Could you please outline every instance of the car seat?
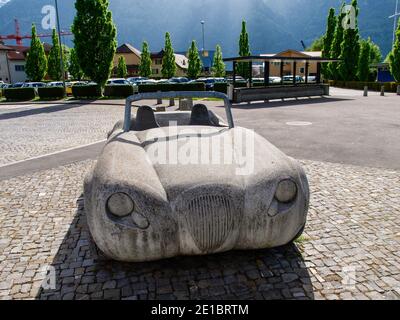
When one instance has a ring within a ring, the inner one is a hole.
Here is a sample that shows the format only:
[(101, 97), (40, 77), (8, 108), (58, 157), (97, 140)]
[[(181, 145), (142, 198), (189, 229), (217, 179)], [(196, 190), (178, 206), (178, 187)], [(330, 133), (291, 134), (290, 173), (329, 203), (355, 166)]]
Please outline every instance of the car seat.
[(155, 128), (159, 128), (160, 127), (156, 120), (154, 111), (151, 107), (147, 106), (140, 106), (137, 112), (134, 131), (143, 131)]
[(202, 104), (197, 104), (193, 107), (191, 115), (190, 125), (197, 126), (211, 126), (213, 125), (210, 118), (209, 112), (206, 106)]

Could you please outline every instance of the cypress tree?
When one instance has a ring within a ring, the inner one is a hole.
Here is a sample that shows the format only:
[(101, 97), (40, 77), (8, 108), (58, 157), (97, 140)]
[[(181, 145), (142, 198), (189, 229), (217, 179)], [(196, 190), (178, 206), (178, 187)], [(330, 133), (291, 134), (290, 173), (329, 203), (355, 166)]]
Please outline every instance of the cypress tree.
[(61, 51), (59, 39), (55, 29), (53, 29), (52, 39), (52, 43), (53, 45), (50, 51), (48, 59), (48, 74), (51, 79), (57, 81), (61, 80), (62, 76), (60, 57), (60, 49)]
[(370, 47), (370, 63), (380, 63), (382, 60), (382, 54), (379, 46), (372, 41), (370, 37), (367, 40)]
[(357, 75), (358, 71), (357, 69), (359, 60), (360, 50), (360, 39), (357, 18), (358, 20), (358, 12), (359, 12), (357, 0), (352, 0), (351, 4), (355, 10), (355, 28), (348, 28), (344, 30), (343, 41), (341, 47), (341, 53), (340, 57), (342, 60), (339, 64), (339, 71), (341, 76), (343, 80), (348, 81), (353, 81), (357, 80)]
[[(244, 56), (250, 56), (251, 54), (249, 40), (249, 36), (247, 30), (246, 21), (242, 21), (242, 28), (239, 41), (239, 56), (243, 57)], [(249, 70), (249, 64), (247, 63), (238, 63), (237, 66), (237, 70), (239, 75), (243, 76), (245, 78), (249, 78), (251, 70)]]
[(397, 27), (396, 36), (396, 40), (393, 46), (393, 48), (389, 55), (388, 62), (389, 60), (390, 68), (391, 72), (396, 81), (396, 82), (400, 82), (400, 21), (399, 19), (398, 29)]
[(167, 32), (165, 36), (165, 45), (164, 52), (162, 69), (162, 73), (163, 77), (168, 78), (174, 77), (176, 72), (176, 62), (173, 48), (169, 32)]
[[(334, 40), (335, 32), (337, 21), (335, 14), (335, 10), (334, 8), (330, 8), (329, 13), (327, 20), (327, 27), (326, 32), (323, 38), (323, 40), (322, 57), (329, 58), (331, 58), (331, 54), (332, 44)], [(331, 74), (327, 63), (323, 63), (322, 66), (322, 70), (321, 70), (324, 77), (328, 79), (331, 78)]]
[(151, 64), (152, 66), (151, 54), (149, 50), (149, 47), (147, 41), (143, 42), (142, 48), (141, 59), (139, 67), (139, 73), (141, 77), (150, 77), (152, 73)]
[(117, 76), (120, 78), (124, 78), (126, 77), (128, 73), (127, 70), (126, 61), (124, 57), (122, 56), (120, 56), (118, 60), (117, 72)]
[(188, 70), (188, 77), (192, 79), (196, 79), (201, 73), (202, 69), (202, 62), (200, 58), (199, 52), (195, 41), (193, 40), (189, 49), (188, 56), (189, 63)]
[(97, 83), (103, 88), (110, 75), (113, 65), (113, 61), (116, 48), (116, 28), (113, 22), (111, 11), (108, 9), (109, 5), (109, 0), (75, 0), (76, 15), (73, 23), (72, 30), (75, 38), (74, 40), (75, 48), (79, 63), (85, 75)]
[(361, 43), (360, 56), (358, 66), (358, 79), (361, 81), (368, 81), (369, 77), (369, 73), (370, 69), (369, 70), (370, 60), (370, 45), (368, 41), (366, 40), (362, 40)]
[(68, 68), (69, 73), (72, 75), (73, 79), (80, 81), (83, 77), (83, 72), (79, 64), (79, 62), (78, 58), (76, 54), (76, 51), (73, 47), (70, 51), (69, 65)]
[[(341, 54), (341, 46), (343, 39), (343, 35), (344, 31), (343, 27), (342, 22), (345, 17), (343, 10), (345, 3), (343, 3), (341, 7), (340, 12), (338, 15), (336, 23), (335, 33), (330, 52), (331, 54), (331, 58), (339, 58)], [(329, 71), (332, 79), (335, 80), (340, 80), (342, 79), (338, 69), (339, 67), (339, 63), (337, 62), (332, 62), (328, 64)]]
[(212, 70), (214, 77), (224, 77), (226, 73), (226, 67), (224, 62), (223, 61), (222, 50), (220, 45), (216, 45), (216, 50), (213, 61), (213, 65)]
[(28, 78), (32, 81), (41, 81), (45, 77), (47, 69), (47, 60), (44, 49), (43, 45), (37, 36), (36, 27), (33, 23), (32, 27), (32, 31), (31, 46), (29, 51), (27, 55), (25, 70)]

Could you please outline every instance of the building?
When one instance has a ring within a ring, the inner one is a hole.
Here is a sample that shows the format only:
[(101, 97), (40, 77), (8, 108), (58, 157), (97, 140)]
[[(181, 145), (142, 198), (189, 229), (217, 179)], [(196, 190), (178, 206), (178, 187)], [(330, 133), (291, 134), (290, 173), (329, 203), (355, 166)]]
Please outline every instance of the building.
[[(29, 51), (30, 47), (26, 46), (4, 45), (0, 43), (0, 80), (9, 83), (24, 82), (28, 79), (25, 71), (26, 60), (27, 54)], [(48, 55), (52, 47), (50, 44), (45, 43), (43, 44), (45, 51), (46, 55)]]
[(13, 49), (0, 43), (0, 81), (2, 81), (8, 83), (10, 82), (10, 70), (8, 58), (8, 53), (13, 50)]
[[(262, 57), (289, 57), (294, 58), (322, 58), (322, 51), (311, 51), (313, 52), (299, 51), (290, 49), (288, 50), (274, 54), (261, 54)], [(281, 63), (278, 61), (274, 62), (270, 62), (270, 77), (281, 77)], [(283, 67), (283, 76), (293, 75), (293, 62), (284, 62)], [(309, 61), (309, 76), (317, 76), (318, 70), (318, 62)], [(296, 65), (296, 75), (301, 76), (305, 76), (306, 68), (305, 62), (298, 62)]]
[(377, 64), (372, 64), (371, 67), (370, 65), (371, 69), (376, 70), (377, 76), (377, 82), (383, 82), (381, 83), (390, 82), (395, 82), (395, 80), (392, 74), (391, 75), (390, 67), (389, 63), (379, 63)]
[[(210, 75), (212, 72), (213, 63), (215, 52), (215, 50), (208, 50), (202, 51), (204, 50), (199, 50), (199, 55), (202, 62), (203, 68), (203, 74), (206, 75)], [(186, 55), (184, 56), (188, 57), (188, 52), (177, 52), (177, 54)]]
[(113, 72), (115, 76), (117, 72), (118, 61), (121, 56), (125, 58), (126, 63), (127, 67), (128, 75), (130, 77), (138, 76), (139, 74), (139, 67), (141, 59), (141, 52), (137, 49), (131, 45), (127, 43), (124, 43), (124, 44), (117, 48), (113, 63), (114, 67), (114, 68)]
[[(152, 66), (152, 77), (155, 78), (162, 78), (162, 63), (164, 55), (164, 50), (159, 51), (161, 52), (153, 53), (151, 54)], [(188, 67), (189, 62), (187, 57), (185, 55), (179, 54), (175, 54), (175, 58), (176, 66), (177, 66), (175, 76), (179, 77), (183, 77), (187, 75)]]

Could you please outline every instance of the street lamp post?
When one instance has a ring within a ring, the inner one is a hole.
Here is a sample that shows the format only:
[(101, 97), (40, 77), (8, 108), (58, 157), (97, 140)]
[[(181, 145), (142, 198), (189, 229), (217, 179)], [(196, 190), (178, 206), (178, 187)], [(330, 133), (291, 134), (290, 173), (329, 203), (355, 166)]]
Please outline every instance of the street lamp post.
[(64, 96), (66, 93), (65, 72), (64, 65), (64, 54), (61, 39), (61, 32), (59, 15), (58, 4), (58, 0), (55, 0), (55, 4), (57, 20), (58, 35), (59, 39), (60, 51), (60, 62), (61, 66), (62, 78), (64, 90)]
[(201, 21), (202, 27), (202, 33), (203, 47), (202, 52), (203, 50), (203, 55), (204, 57), (205, 47), (205, 21), (203, 21), (205, 20)]
[(395, 43), (396, 39), (397, 22), (397, 17), (399, 17), (400, 16), (400, 12), (398, 12), (398, 0), (396, 0), (396, 5), (395, 14), (389, 17), (390, 19), (392, 18), (394, 19), (393, 36), (393, 44)]

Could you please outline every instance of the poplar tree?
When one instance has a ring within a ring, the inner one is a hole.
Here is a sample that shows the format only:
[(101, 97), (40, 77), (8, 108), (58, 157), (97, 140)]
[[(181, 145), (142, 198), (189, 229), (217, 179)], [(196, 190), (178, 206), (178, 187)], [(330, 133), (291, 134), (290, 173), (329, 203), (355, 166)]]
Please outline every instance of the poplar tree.
[(59, 39), (55, 29), (53, 29), (52, 40), (52, 45), (53, 45), (50, 51), (48, 58), (48, 74), (51, 79), (57, 81), (61, 80), (62, 76), (61, 64), (60, 59), (60, 55), (61, 51)]
[(399, 19), (398, 29), (397, 27), (396, 36), (396, 40), (390, 53), (388, 59), (390, 65), (390, 69), (392, 74), (396, 81), (396, 82), (400, 82), (400, 21)]
[(139, 68), (139, 74), (141, 77), (145, 77), (147, 78), (151, 76), (152, 72), (151, 64), (152, 66), (151, 54), (149, 48), (148, 43), (145, 41), (142, 46), (142, 50), (140, 63)]
[(165, 36), (165, 43), (163, 61), (162, 68), (161, 72), (162, 72), (163, 77), (168, 78), (174, 77), (176, 72), (176, 62), (173, 48), (170, 35), (168, 31)]
[(91, 80), (96, 82), (103, 88), (109, 77), (113, 67), (113, 60), (117, 45), (116, 40), (117, 31), (112, 18), (112, 14), (109, 8), (109, 0), (76, 0), (75, 4), (76, 14), (72, 28), (76, 53), (81, 67), (85, 75), (89, 77)]
[(370, 69), (369, 70), (370, 60), (370, 45), (368, 41), (366, 40), (362, 40), (361, 43), (360, 56), (358, 66), (358, 79), (361, 81), (368, 81)]
[(70, 51), (70, 55), (69, 62), (68, 70), (71, 75), (73, 78), (74, 79), (80, 81), (83, 77), (84, 75), (82, 70), (79, 64), (79, 62), (78, 58), (76, 54), (76, 51), (73, 47)]
[(45, 77), (47, 70), (47, 60), (44, 49), (43, 45), (37, 36), (36, 27), (33, 23), (32, 26), (32, 33), (31, 44), (30, 49), (27, 55), (25, 70), (28, 78), (32, 81), (41, 81)]
[(122, 56), (120, 56), (118, 60), (117, 72), (117, 76), (120, 78), (124, 78), (126, 77), (128, 73), (127, 69), (126, 62), (125, 58)]
[(198, 49), (195, 41), (193, 40), (189, 49), (188, 54), (188, 61), (189, 59), (188, 66), (188, 77), (192, 79), (196, 79), (201, 73), (203, 65), (199, 54), (199, 50)]
[[(246, 56), (250, 56), (251, 54), (249, 40), (249, 36), (247, 30), (246, 21), (242, 21), (242, 28), (239, 41), (239, 56), (243, 57)], [(237, 67), (238, 74), (245, 78), (249, 78), (251, 70), (249, 70), (249, 64), (247, 63), (242, 63), (238, 62)]]
[[(323, 40), (322, 57), (327, 58), (331, 58), (331, 54), (332, 44), (334, 40), (337, 21), (337, 19), (335, 15), (335, 10), (334, 8), (330, 8), (329, 13), (327, 20), (327, 27), (326, 32), (323, 38)], [(321, 71), (324, 77), (328, 79), (332, 78), (331, 75), (328, 65), (328, 63), (324, 63), (323, 62)]]
[(225, 77), (226, 71), (226, 67), (224, 61), (223, 63), (223, 58), (221, 46), (217, 44), (215, 54), (214, 53), (213, 65), (212, 70), (214, 77)]
[(352, 0), (351, 4), (355, 10), (355, 17), (350, 17), (355, 19), (355, 28), (349, 27), (344, 30), (343, 41), (341, 47), (341, 53), (340, 58), (343, 60), (339, 62), (339, 71), (341, 76), (343, 80), (348, 81), (357, 81), (357, 67), (359, 62), (360, 48), (360, 39), (358, 25), (358, 12), (359, 14), (358, 4), (357, 0)]
[[(337, 18), (334, 38), (332, 44), (330, 52), (331, 54), (331, 58), (339, 58), (341, 54), (341, 46), (343, 39), (343, 35), (344, 31), (342, 23), (344, 18), (345, 18), (345, 14), (343, 13), (343, 9), (345, 5), (345, 3), (343, 3)], [(332, 62), (328, 64), (329, 71), (332, 79), (335, 80), (342, 80), (341, 76), (339, 72), (339, 63), (337, 62)]]

